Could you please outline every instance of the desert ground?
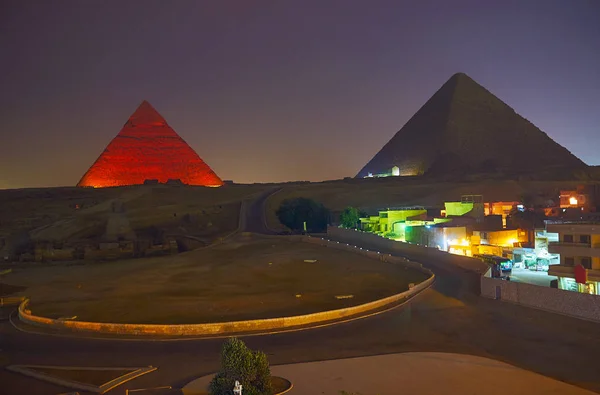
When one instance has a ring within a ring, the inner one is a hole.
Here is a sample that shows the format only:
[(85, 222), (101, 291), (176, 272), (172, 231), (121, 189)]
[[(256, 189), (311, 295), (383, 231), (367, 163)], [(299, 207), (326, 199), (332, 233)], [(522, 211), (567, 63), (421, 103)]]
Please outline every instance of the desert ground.
[(130, 226), (139, 238), (147, 238), (148, 234), (159, 229), (166, 234), (194, 236), (206, 240), (207, 244), (237, 228), (241, 200), (248, 199), (272, 187), (263, 185), (227, 185), (220, 188), (156, 185), (145, 185), (129, 187), (107, 188), (53, 188), (6, 190), (0, 191), (0, 250), (19, 248), (14, 245), (22, 245), (21, 249), (25, 250), (28, 243), (51, 241), (74, 244), (88, 242), (92, 244), (102, 240), (106, 230), (106, 225), (114, 203), (119, 202)]
[[(76, 320), (124, 323), (198, 323), (273, 317), (303, 314), (360, 304), (407, 290), (409, 283), (418, 283), (426, 279), (427, 275), (404, 266), (381, 262), (352, 253), (285, 239), (240, 238), (230, 243), (171, 256), (75, 265), (56, 264), (46, 265), (30, 265), (16, 270), (5, 280), (11, 284), (28, 287), (17, 294), (31, 296), (31, 309), (34, 314), (55, 318), (77, 316)], [(336, 299), (341, 295), (354, 295), (349, 299)]]

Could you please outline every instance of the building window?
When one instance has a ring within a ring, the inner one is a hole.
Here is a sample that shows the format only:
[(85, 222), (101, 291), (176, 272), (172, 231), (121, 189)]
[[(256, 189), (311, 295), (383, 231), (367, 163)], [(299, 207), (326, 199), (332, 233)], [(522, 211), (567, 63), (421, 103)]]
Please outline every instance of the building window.
[(591, 240), (590, 235), (580, 235), (579, 238), (580, 243), (586, 244), (590, 244), (591, 242)]
[(566, 243), (573, 243), (574, 240), (573, 235), (565, 234), (563, 237), (563, 241)]
[(580, 263), (584, 268), (589, 269), (591, 270), (592, 268), (591, 258), (589, 257), (581, 257)]
[(564, 264), (565, 266), (569, 266), (573, 267), (574, 265), (574, 258), (572, 257), (565, 257), (564, 260)]

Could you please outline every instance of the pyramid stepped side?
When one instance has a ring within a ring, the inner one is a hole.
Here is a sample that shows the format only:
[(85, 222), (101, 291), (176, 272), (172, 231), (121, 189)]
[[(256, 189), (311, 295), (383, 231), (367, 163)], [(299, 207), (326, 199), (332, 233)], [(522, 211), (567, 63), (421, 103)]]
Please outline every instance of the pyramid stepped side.
[(386, 144), (358, 173), (356, 177), (366, 177), (369, 173), (379, 174), (389, 170), (394, 166), (399, 166), (401, 176), (414, 175), (421, 175), (427, 170), (440, 148), (440, 135), (448, 120), (452, 98), (454, 94), (456, 79), (450, 79), (440, 88)]
[[(455, 76), (457, 80), (447, 124), (443, 134), (440, 154), (460, 159), (465, 168), (483, 171), (496, 169), (536, 171), (543, 170), (553, 167), (579, 168), (587, 166), (564, 147), (557, 143), (532, 123), (520, 115), (512, 108), (465, 74), (460, 73)], [(443, 163), (441, 167), (447, 167), (449, 163)]]
[(178, 134), (174, 131), (149, 103), (143, 102), (116, 137), (111, 141), (104, 151), (85, 174), (77, 185), (83, 187), (107, 187), (143, 184), (147, 180), (157, 180), (161, 183), (165, 183), (170, 179), (180, 179), (184, 184), (204, 186), (220, 186), (224, 183), (214, 172)]
[(465, 74), (459, 73), (451, 77), (367, 165), (358, 173), (357, 177), (365, 177), (369, 172), (376, 174), (388, 171), (395, 165), (399, 167), (401, 175), (416, 175), (425, 173), (440, 174), (452, 172), (487, 172), (504, 171), (509, 172), (530, 171), (542, 171), (551, 168), (586, 168), (584, 163), (499, 99)]

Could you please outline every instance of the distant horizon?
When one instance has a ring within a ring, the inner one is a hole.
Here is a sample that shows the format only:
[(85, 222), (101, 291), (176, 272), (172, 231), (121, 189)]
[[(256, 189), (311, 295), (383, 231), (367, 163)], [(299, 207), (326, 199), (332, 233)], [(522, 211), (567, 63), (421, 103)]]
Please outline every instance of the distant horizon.
[(588, 165), (600, 166), (600, 132), (600, 39), (600, 1), (565, 2), (561, 1), (495, 2), (427, 0), (409, 5), (389, 0), (377, 0), (367, 3), (356, 0), (307, 0), (299, 4), (267, 1), (248, 3), (230, 0), (215, 3), (143, 1), (111, 2), (66, 0), (59, 2), (26, 2), (9, 0), (0, 16), (4, 34), (0, 35), (0, 45), (8, 62), (2, 63), (0, 101), (0, 189), (75, 185), (102, 152), (142, 100), (148, 100), (221, 179), (245, 183), (278, 183), (290, 180), (322, 181), (353, 177), (390, 140), (453, 73), (464, 72)]

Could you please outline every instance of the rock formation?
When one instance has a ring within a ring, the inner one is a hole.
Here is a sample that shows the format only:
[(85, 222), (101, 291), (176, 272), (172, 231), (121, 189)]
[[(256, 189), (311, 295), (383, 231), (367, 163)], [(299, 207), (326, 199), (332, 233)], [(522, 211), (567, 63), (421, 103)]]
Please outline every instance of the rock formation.
[(552, 169), (579, 169), (587, 167), (584, 163), (515, 111), (464, 73), (457, 73), (451, 77), (361, 170), (356, 177), (391, 175), (393, 166), (399, 167), (399, 176), (430, 174), (467, 173), (530, 173)]
[(156, 180), (160, 183), (166, 183), (170, 180), (179, 180), (184, 184), (206, 186), (222, 186), (223, 182), (183, 139), (169, 126), (165, 120), (147, 101), (143, 101), (118, 134), (84, 175), (77, 185), (81, 187), (108, 187), (143, 184), (147, 180)]

